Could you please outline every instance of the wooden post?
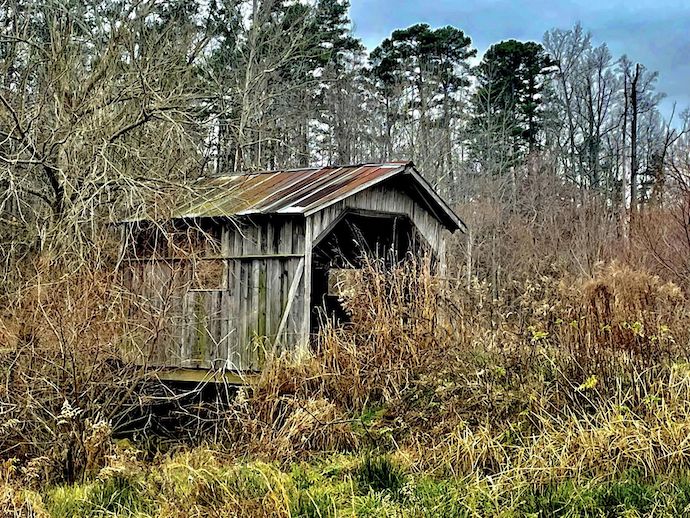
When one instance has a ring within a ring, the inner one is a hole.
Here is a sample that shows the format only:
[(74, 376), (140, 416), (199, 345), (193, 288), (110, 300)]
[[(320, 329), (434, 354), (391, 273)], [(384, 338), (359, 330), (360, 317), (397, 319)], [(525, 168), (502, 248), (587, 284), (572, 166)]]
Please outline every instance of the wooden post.
[(304, 280), (303, 295), (302, 325), (301, 334), (297, 345), (298, 349), (295, 354), (297, 358), (305, 357), (309, 352), (309, 343), (311, 327), (311, 297), (312, 275), (312, 251), (313, 233), (312, 218), (308, 217), (305, 222), (304, 266), (304, 272), (303, 276)]

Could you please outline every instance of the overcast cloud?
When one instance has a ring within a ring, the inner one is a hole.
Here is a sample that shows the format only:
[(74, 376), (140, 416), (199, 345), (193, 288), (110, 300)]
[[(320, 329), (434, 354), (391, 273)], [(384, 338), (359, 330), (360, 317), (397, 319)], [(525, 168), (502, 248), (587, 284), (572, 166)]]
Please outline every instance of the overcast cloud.
[(395, 29), (418, 23), (427, 23), (433, 26), (453, 25), (461, 29), (472, 38), (473, 44), (481, 53), (493, 43), (510, 38), (541, 41), (545, 31), (555, 27), (566, 29), (580, 21), (585, 29), (592, 33), (595, 44), (606, 42), (615, 57), (625, 54), (659, 73), (658, 90), (668, 95), (662, 104), (662, 111), (668, 115), (675, 100), (679, 110), (690, 106), (690, 0), (631, 0), (627, 1), (617, 0), (554, 0), (513, 2), (504, 0), (402, 0), (352, 0), (351, 13), (355, 34), (363, 40), (370, 51)]

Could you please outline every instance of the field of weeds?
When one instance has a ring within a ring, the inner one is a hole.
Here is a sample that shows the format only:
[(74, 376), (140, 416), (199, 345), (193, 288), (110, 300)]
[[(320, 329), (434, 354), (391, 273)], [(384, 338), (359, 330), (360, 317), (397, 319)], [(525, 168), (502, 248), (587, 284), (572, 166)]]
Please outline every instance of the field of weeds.
[[(373, 260), (342, 296), (353, 320), (347, 327), (325, 326), (317, 340), (313, 357), (296, 363), (275, 357), (257, 382), (235, 394), (230, 403), (196, 408), (192, 440), (156, 441), (144, 433), (118, 440), (116, 422), (106, 417), (115, 398), (121, 410), (132, 388), (109, 383), (109, 400), (76, 373), (72, 395), (93, 398), (91, 405), (63, 403), (40, 414), (26, 414), (30, 400), (48, 389), (23, 384), (24, 407), (18, 399), (3, 423), (0, 505), (6, 516), (314, 516), (674, 516), (690, 514), (690, 382), (688, 304), (682, 291), (671, 282), (615, 262), (598, 267), (595, 275), (586, 278), (548, 277), (510, 285), (495, 298), (486, 285), (437, 278), (426, 261), (408, 262), (390, 273)], [(3, 380), (6, 387), (51, 371), (52, 361), (27, 363), (18, 356)], [(96, 376), (94, 361), (82, 365), (75, 359), (74, 370)], [(99, 383), (116, 378), (105, 376), (112, 359), (100, 364)], [(84, 322), (81, 336), (87, 340), (90, 327)]]

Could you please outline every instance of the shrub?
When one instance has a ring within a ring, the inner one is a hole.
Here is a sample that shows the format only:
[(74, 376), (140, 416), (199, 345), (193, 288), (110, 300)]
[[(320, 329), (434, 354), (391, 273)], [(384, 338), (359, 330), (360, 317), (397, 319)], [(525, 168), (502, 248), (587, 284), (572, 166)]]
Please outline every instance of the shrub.
[(39, 258), (33, 263), (25, 264), (22, 280), (13, 293), (4, 293), (0, 329), (0, 405), (3, 410), (3, 421), (0, 425), (0, 448), (5, 456), (19, 459), (24, 469), (26, 484), (70, 482), (98, 473), (110, 451), (112, 434), (128, 427), (132, 412), (141, 405), (137, 392), (147, 375), (145, 367), (134, 365), (128, 361), (137, 345), (134, 338), (141, 327), (129, 319), (129, 312), (135, 301), (130, 293), (122, 287), (117, 274), (110, 270), (83, 265), (76, 271), (70, 271), (67, 265)]

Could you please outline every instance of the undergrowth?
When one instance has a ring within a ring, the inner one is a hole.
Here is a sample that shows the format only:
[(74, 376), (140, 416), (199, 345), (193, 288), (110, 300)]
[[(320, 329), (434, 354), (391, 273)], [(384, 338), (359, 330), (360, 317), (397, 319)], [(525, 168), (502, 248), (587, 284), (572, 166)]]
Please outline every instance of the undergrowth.
[[(681, 289), (651, 274), (614, 263), (601, 267), (593, 278), (545, 277), (508, 286), (497, 298), (479, 281), (468, 286), (433, 276), (430, 263), (410, 261), (391, 273), (373, 261), (342, 292), (343, 303), (353, 317), (347, 326), (326, 325), (319, 335), (313, 356), (296, 363), (284, 357), (272, 358), (256, 383), (239, 391), (228, 406), (212, 408), (206, 415), (197, 446), (180, 444), (168, 450), (145, 447), (143, 443), (114, 441), (105, 425), (79, 482), (56, 478), (50, 458), (5, 456), (0, 497), (7, 516), (269, 516), (304, 517), (373, 516), (690, 516), (690, 382), (688, 304)], [(65, 438), (82, 428), (75, 408)]]
[[(372, 473), (372, 455), (332, 454), (293, 464), (288, 468), (275, 463), (228, 461), (216, 452), (205, 449), (194, 449), (149, 465), (133, 478), (101, 478), (89, 483), (57, 487), (40, 492), (3, 487), (2, 497), (6, 516), (50, 516), (54, 517), (101, 516), (175, 517), (232, 516), (336, 517), (341, 516), (400, 517), (525, 516), (682, 516), (690, 514), (690, 472), (684, 471), (668, 475), (651, 475), (635, 469), (628, 470), (611, 479), (583, 478), (555, 481), (544, 484), (518, 483), (499, 477), (495, 478), (476, 474), (465, 477), (436, 478), (416, 471), (402, 460), (379, 457)], [(379, 478), (381, 468), (386, 473), (395, 472), (394, 480)], [(16, 514), (8, 514), (10, 501)]]

